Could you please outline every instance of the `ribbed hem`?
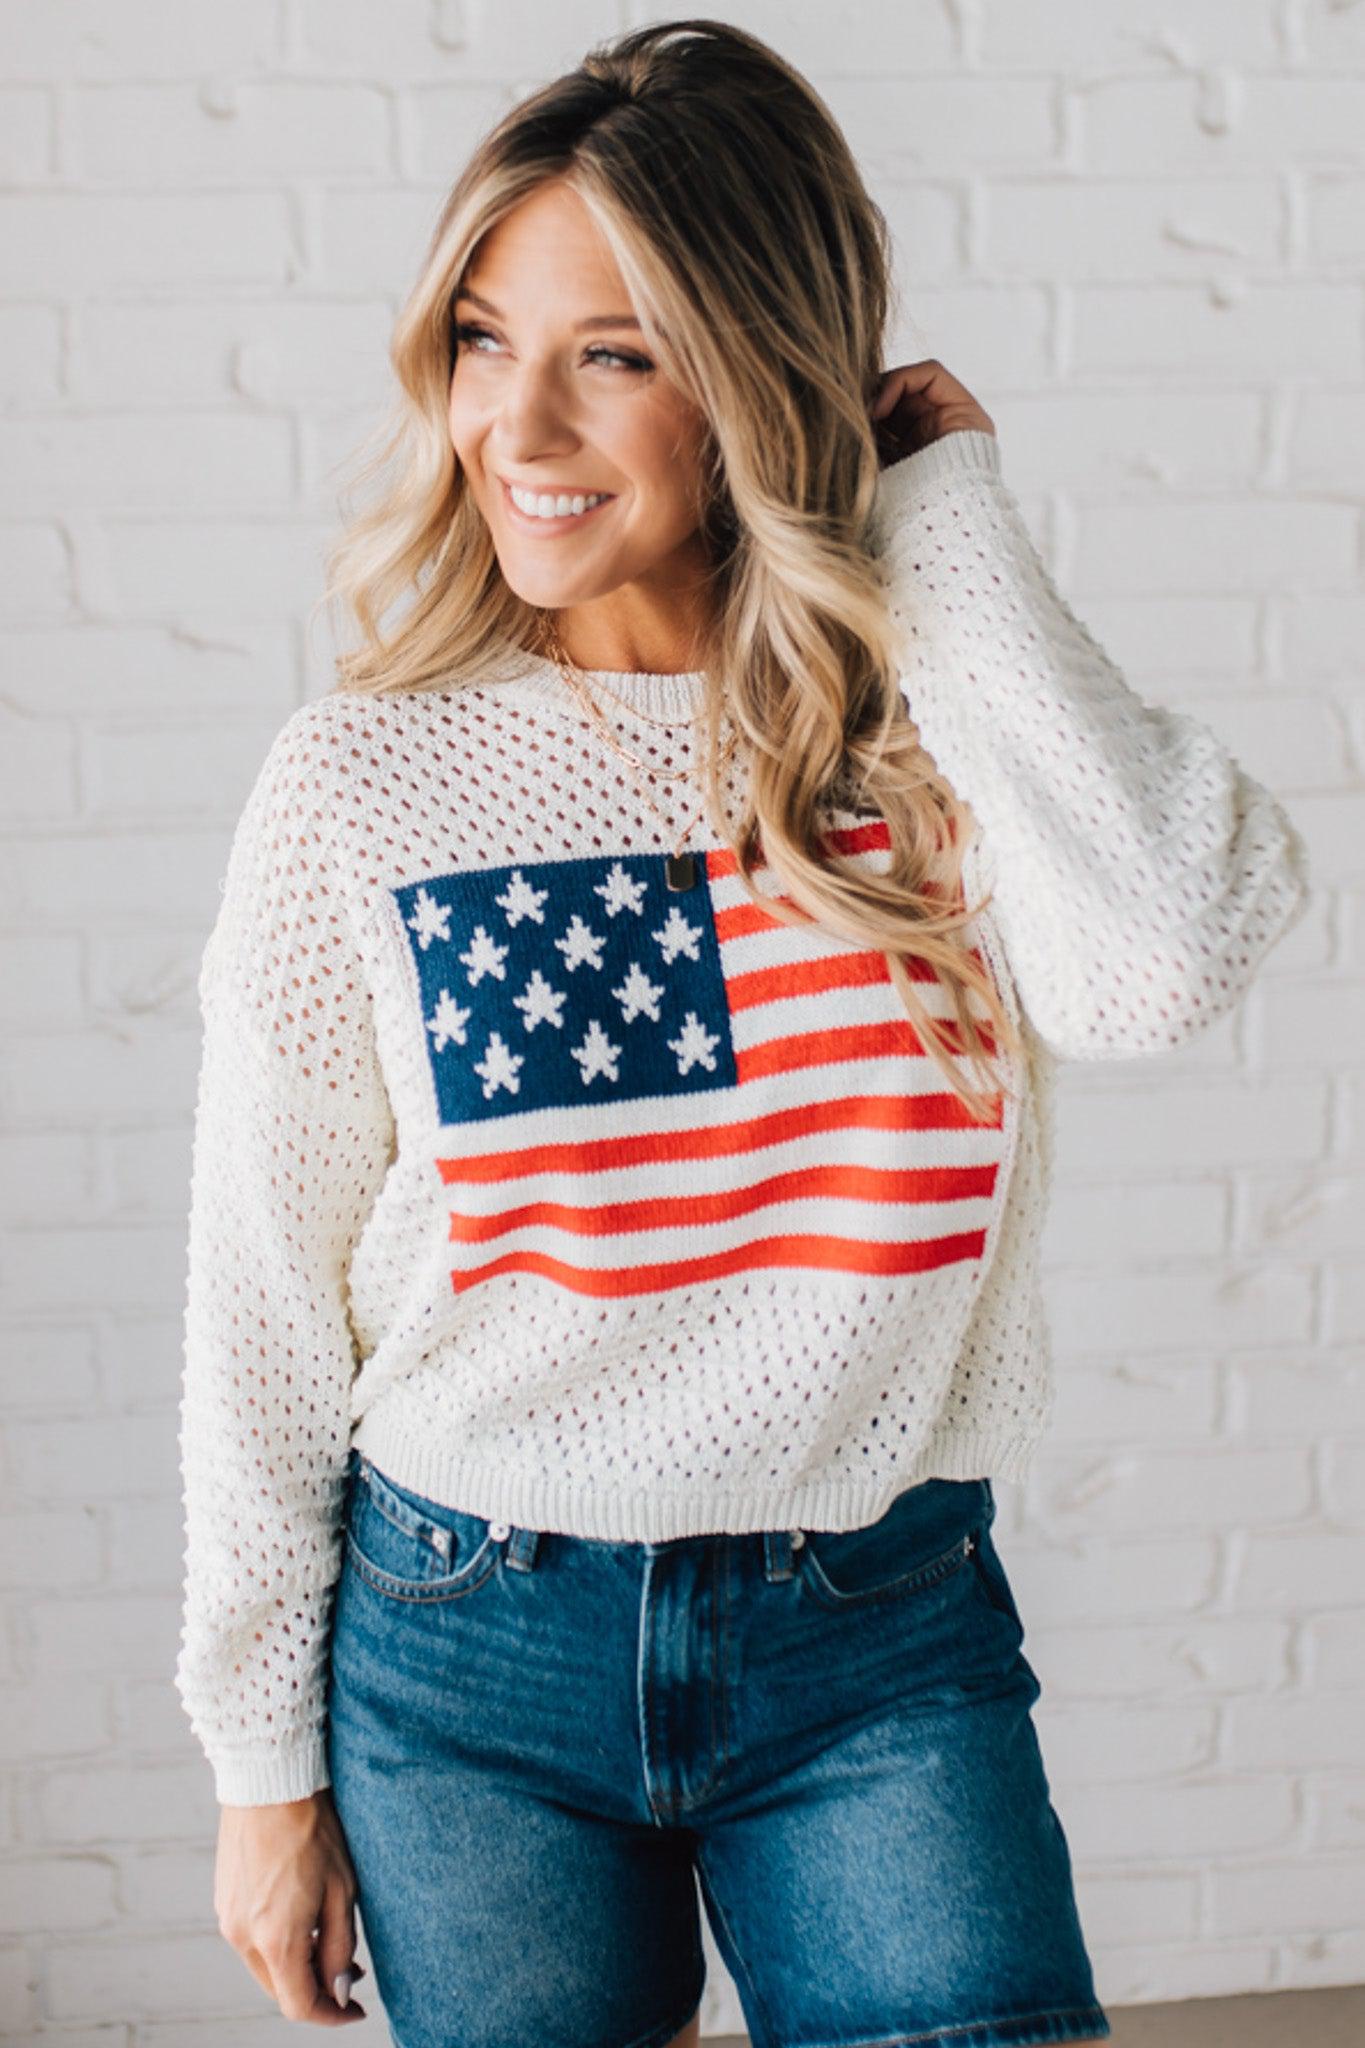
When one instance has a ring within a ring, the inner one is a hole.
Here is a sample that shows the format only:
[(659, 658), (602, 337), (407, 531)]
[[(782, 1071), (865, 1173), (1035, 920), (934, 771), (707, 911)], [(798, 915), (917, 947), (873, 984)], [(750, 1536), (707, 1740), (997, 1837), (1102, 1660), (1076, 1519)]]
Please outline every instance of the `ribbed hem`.
[(216, 1798), (221, 1805), (248, 1806), (275, 1804), (301, 1799), (330, 1784), (325, 1737), (319, 1735), (285, 1751), (278, 1748), (238, 1749), (211, 1753), (209, 1759), (214, 1773)]
[(389, 1398), (368, 1411), (353, 1432), (352, 1446), (395, 1482), (447, 1507), (516, 1528), (554, 1532), (610, 1542), (663, 1542), (696, 1535), (787, 1529), (848, 1530), (878, 1520), (902, 1490), (927, 1478), (1023, 1480), (1036, 1449), (1037, 1437), (942, 1428), (931, 1434), (921, 1452), (889, 1478), (828, 1479), (745, 1489), (719, 1490), (702, 1485), (605, 1491), (541, 1474), (525, 1474), (471, 1460), (411, 1429), (398, 1398)]

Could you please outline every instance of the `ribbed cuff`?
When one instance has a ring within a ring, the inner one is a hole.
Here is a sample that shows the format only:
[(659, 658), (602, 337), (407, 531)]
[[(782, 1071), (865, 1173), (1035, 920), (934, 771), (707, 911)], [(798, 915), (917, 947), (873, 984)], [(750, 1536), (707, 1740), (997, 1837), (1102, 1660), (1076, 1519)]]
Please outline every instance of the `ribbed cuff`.
[(232, 1750), (213, 1754), (209, 1760), (214, 1770), (216, 1799), (220, 1805), (255, 1806), (283, 1803), (301, 1799), (331, 1784), (327, 1763), (325, 1737), (310, 1738), (287, 1750), (272, 1748)]
[(891, 486), (897, 492), (912, 493), (943, 477), (974, 470), (1001, 476), (1000, 442), (995, 434), (987, 430), (958, 429), (951, 431), (891, 465), (881, 474), (883, 487)]

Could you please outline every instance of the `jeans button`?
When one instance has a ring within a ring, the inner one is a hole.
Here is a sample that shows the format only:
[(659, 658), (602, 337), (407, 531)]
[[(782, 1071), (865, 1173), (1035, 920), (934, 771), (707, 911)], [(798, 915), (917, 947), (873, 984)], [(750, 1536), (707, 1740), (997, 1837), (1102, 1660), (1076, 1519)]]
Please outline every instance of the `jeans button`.
[(510, 1537), (511, 1532), (510, 1525), (502, 1523), (491, 1523), (489, 1529), (489, 1536), (496, 1541), (503, 1541)]
[(793, 1549), (800, 1549), (805, 1543), (805, 1535), (804, 1531), (798, 1528), (790, 1532), (791, 1540)]

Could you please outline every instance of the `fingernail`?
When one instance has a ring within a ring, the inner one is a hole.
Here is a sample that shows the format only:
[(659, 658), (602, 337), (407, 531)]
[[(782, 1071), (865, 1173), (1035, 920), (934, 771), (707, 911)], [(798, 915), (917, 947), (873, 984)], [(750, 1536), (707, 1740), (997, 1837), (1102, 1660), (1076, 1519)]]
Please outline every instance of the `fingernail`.
[(354, 1979), (352, 1971), (348, 1968), (337, 1974), (333, 1981), (334, 1999), (338, 2006), (344, 2009), (348, 2004)]

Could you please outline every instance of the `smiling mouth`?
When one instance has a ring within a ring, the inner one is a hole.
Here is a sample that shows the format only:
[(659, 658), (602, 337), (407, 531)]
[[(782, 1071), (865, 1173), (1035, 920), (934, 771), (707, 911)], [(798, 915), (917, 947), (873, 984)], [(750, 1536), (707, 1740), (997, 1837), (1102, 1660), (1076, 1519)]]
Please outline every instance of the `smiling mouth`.
[(545, 518), (523, 512), (512, 498), (510, 485), (500, 478), (500, 485), (509, 519), (517, 529), (535, 535), (554, 536), (583, 526), (616, 501), (615, 494), (607, 495), (581, 513)]

